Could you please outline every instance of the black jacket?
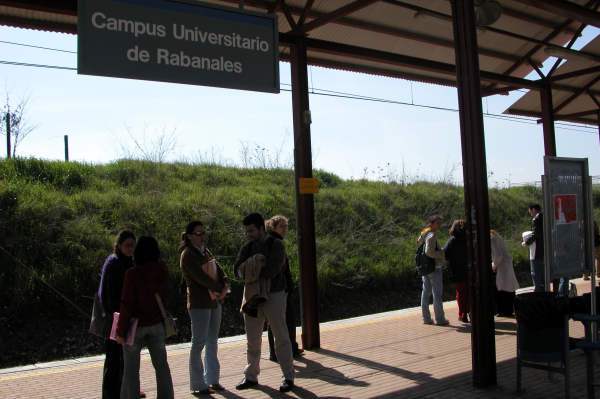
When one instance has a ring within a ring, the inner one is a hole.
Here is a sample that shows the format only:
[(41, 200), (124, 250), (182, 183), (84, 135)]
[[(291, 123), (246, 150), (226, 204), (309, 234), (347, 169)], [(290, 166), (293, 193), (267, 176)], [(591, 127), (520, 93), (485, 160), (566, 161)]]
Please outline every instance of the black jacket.
[[(286, 253), (285, 264), (285, 269), (283, 272), (283, 274), (286, 280), (286, 287), (285, 291), (287, 292), (288, 296), (288, 298), (292, 295), (293, 291), (293, 282), (288, 259), (287, 255)], [(283, 241), (284, 237), (273, 231), (267, 233), (278, 239)]]
[(452, 283), (462, 282), (468, 280), (468, 265), (467, 244), (466, 233), (459, 233), (455, 236), (453, 236), (448, 239), (443, 248), (447, 262), (447, 266), (450, 272), (450, 278)]
[(529, 246), (535, 242), (536, 244), (535, 259), (544, 259), (544, 242), (543, 221), (543, 217), (541, 212), (534, 217), (532, 221), (531, 226), (532, 235), (527, 239), (525, 243)]

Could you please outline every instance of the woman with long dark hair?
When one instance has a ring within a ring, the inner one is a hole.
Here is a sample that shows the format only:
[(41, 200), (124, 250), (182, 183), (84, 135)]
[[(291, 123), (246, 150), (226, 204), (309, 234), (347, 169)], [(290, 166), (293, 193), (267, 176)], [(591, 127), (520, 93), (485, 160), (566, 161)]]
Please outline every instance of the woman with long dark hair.
[[(121, 389), (121, 399), (136, 399), (140, 397), (140, 381), (139, 377), (140, 361), (140, 353), (145, 344), (149, 351), (156, 378), (158, 399), (173, 399), (174, 393), (170, 370), (167, 360), (167, 353), (165, 343), (166, 335), (162, 312), (156, 294), (164, 305), (168, 298), (168, 288), (169, 274), (164, 262), (159, 260), (160, 256), (160, 250), (157, 242), (153, 237), (141, 236), (133, 252), (134, 266), (126, 272), (121, 300), (120, 315), (117, 326), (117, 342), (123, 346), (124, 371)], [(138, 318), (137, 328), (135, 332), (133, 345), (125, 345), (125, 337), (129, 328), (131, 318)]]
[[(119, 232), (113, 245), (113, 253), (106, 260), (102, 269), (101, 279), (98, 294), (101, 303), (104, 310), (109, 317), (108, 323), (112, 323), (113, 316), (114, 312), (119, 312), (121, 296), (126, 272), (133, 266), (133, 253), (136, 242), (136, 237), (133, 231), (127, 230)], [(102, 399), (120, 399), (121, 382), (123, 374), (123, 354), (122, 347), (115, 341), (108, 338), (104, 341), (105, 347), (105, 358), (103, 374), (102, 391)]]
[(458, 306), (458, 320), (464, 323), (469, 323), (470, 302), (468, 272), (467, 244), (466, 233), (466, 220), (462, 219), (458, 219), (454, 221), (450, 231), (451, 236), (445, 244), (443, 250), (445, 254), (451, 282), (455, 284), (456, 292), (456, 298)]
[[(206, 233), (205, 227), (201, 221), (192, 221), (186, 226), (186, 230), (181, 234), (180, 254), (180, 266), (183, 276), (182, 289), (187, 295), (187, 306), (191, 321), (192, 339), (189, 361), (189, 371), (190, 389), (193, 393), (206, 394), (211, 394), (226, 389), (219, 383), (220, 375), (220, 364), (217, 357), (217, 342), (220, 328), (223, 300), (227, 293), (229, 288), (227, 276), (210, 251), (205, 247)], [(202, 353), (205, 347), (204, 361), (202, 361)]]

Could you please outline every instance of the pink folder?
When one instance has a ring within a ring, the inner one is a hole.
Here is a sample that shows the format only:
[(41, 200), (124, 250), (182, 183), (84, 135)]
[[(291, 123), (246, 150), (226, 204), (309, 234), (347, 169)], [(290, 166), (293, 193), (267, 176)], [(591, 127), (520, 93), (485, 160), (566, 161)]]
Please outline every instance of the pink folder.
[[(138, 322), (138, 318), (131, 318), (129, 327), (125, 339), (125, 343), (128, 345), (133, 346), (136, 331)], [(110, 339), (117, 341), (117, 331), (116, 333), (119, 318), (120, 314), (118, 312), (114, 312), (113, 317), (113, 322), (111, 331), (110, 335)]]
[[(218, 282), (218, 279), (217, 268), (215, 259), (211, 259), (210, 261), (202, 265), (202, 268), (205, 273), (214, 280)], [(220, 293), (216, 293), (209, 290), (209, 292), (211, 300), (213, 300), (217, 298)]]

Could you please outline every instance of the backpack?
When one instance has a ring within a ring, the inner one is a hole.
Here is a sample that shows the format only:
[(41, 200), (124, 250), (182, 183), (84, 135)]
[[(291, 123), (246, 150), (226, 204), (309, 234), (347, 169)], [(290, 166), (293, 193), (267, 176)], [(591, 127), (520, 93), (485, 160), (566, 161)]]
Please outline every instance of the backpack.
[(430, 257), (425, 254), (426, 241), (424, 240), (423, 244), (420, 245), (416, 250), (414, 259), (418, 274), (421, 276), (425, 276), (435, 271), (435, 259)]

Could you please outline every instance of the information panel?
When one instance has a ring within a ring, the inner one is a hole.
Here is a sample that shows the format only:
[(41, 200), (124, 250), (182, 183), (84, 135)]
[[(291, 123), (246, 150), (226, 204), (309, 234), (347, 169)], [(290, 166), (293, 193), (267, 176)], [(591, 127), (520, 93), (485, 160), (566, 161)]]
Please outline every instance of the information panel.
[(136, 0), (79, 0), (78, 25), (78, 74), (84, 74), (230, 88), (266, 92), (279, 93), (279, 76), (278, 29), (276, 16), (192, 1)]
[(548, 281), (556, 278), (576, 275), (593, 270), (593, 237), (592, 232), (593, 226), (591, 206), (591, 183), (588, 174), (588, 166), (587, 159), (581, 159), (550, 157), (544, 157), (545, 163), (545, 174), (543, 178), (544, 208), (543, 212), (544, 216), (545, 252)]

